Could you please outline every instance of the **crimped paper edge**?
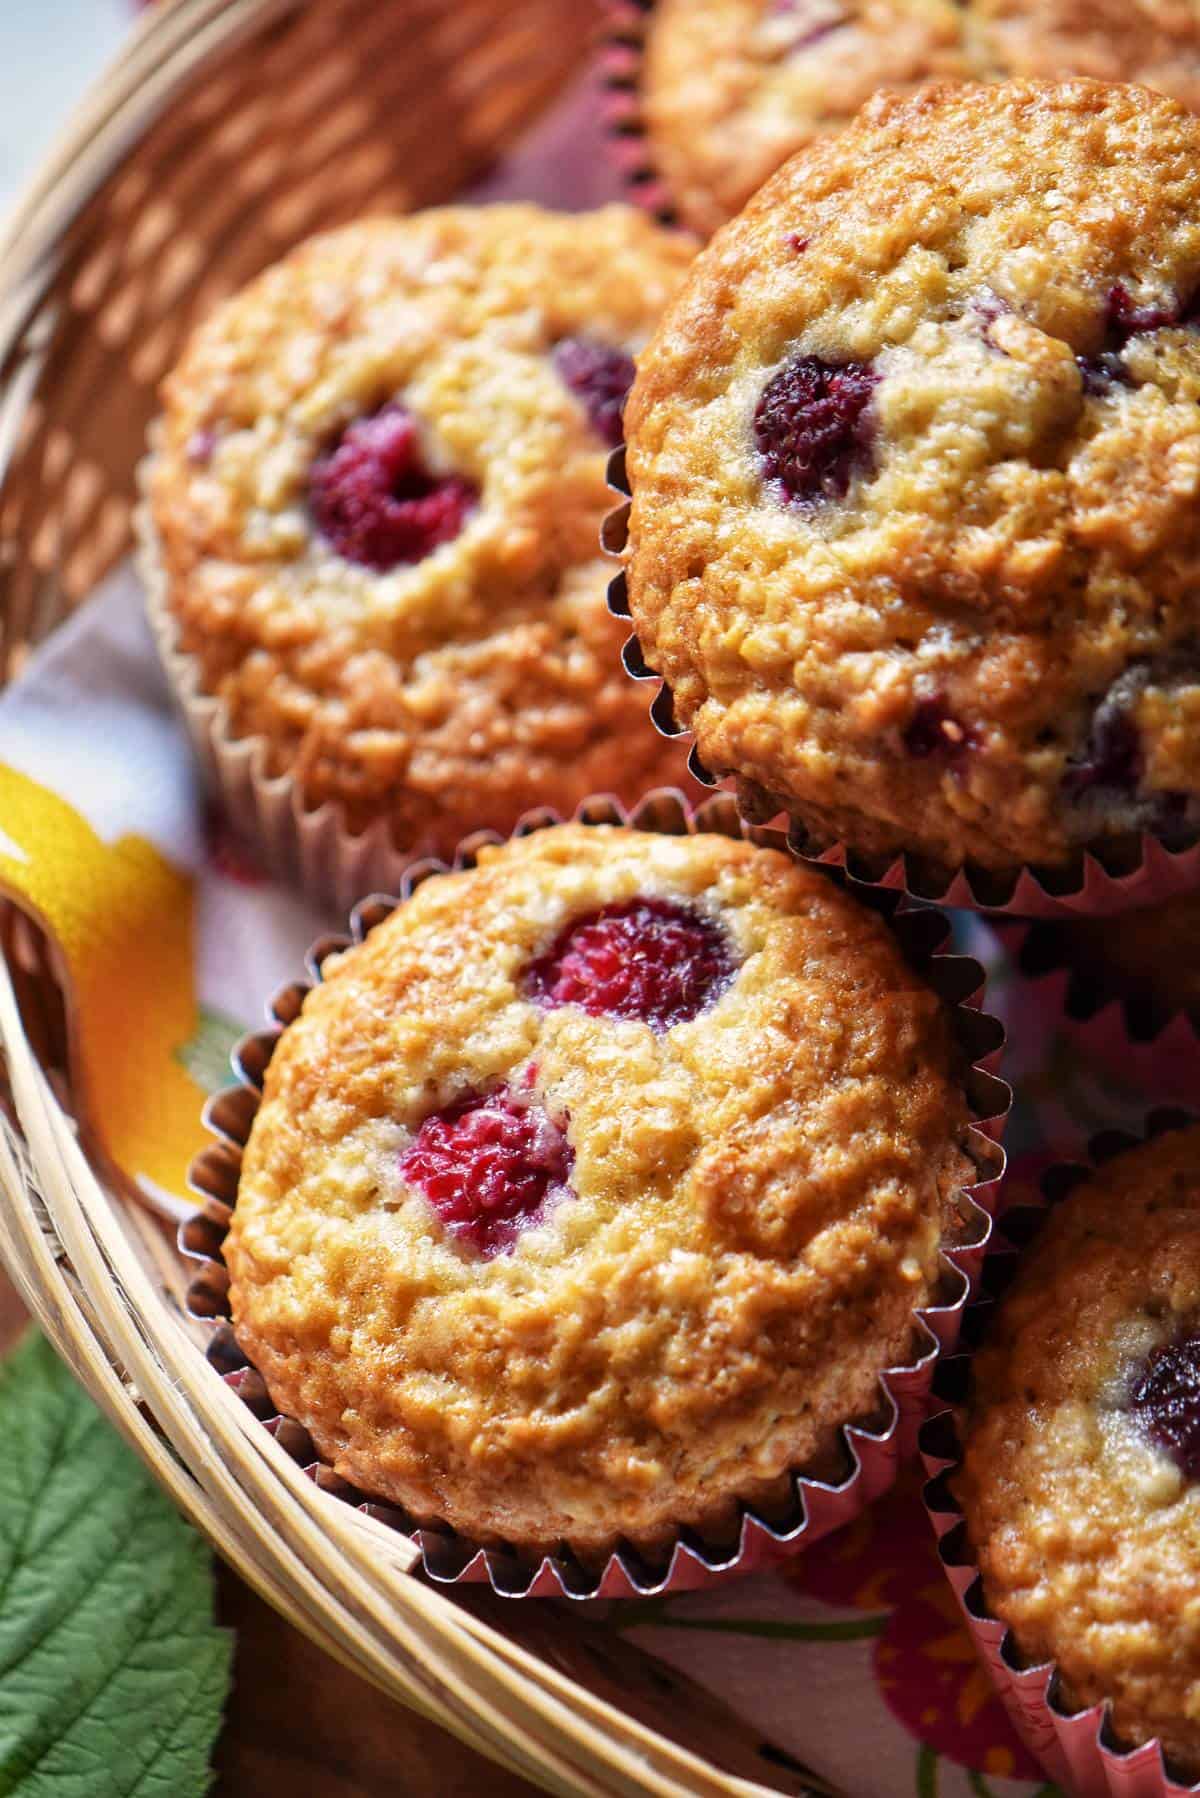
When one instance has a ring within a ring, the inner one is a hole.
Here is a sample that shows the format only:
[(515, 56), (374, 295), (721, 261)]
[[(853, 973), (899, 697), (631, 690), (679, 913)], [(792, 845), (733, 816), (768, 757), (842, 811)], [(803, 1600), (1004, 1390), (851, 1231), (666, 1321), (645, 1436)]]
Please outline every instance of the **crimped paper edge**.
[[(1107, 1739), (1110, 1706), (1106, 1702), (1067, 1712), (1058, 1700), (1056, 1662), (1049, 1660), (1024, 1666), (1009, 1628), (987, 1610), (978, 1562), (966, 1544), (964, 1515), (949, 1489), (949, 1477), (961, 1464), (961, 1442), (954, 1408), (972, 1358), (969, 1352), (943, 1358), (930, 1393), (935, 1405), (919, 1434), (919, 1448), (927, 1477), (922, 1496), (938, 1541), (939, 1559), (957, 1598), (972, 1642), (1019, 1736), (1053, 1781), (1082, 1798), (1183, 1798), (1200, 1792), (1200, 1780), (1183, 1786), (1169, 1776), (1158, 1739), (1127, 1750)], [(1167, 1105), (1148, 1112), (1142, 1135), (1113, 1130), (1091, 1138), (1085, 1162), (1055, 1164), (1041, 1177), (1042, 1208), (1047, 1216), (1084, 1178), (1118, 1154), (1172, 1130), (1200, 1121), (1196, 1110)], [(1030, 1244), (1012, 1255), (1010, 1278)]]
[[(798, 860), (839, 870), (856, 887), (895, 891), (920, 904), (970, 910), (1025, 919), (1111, 915), (1200, 889), (1200, 842), (1175, 852), (1147, 833), (1142, 833), (1137, 865), (1124, 874), (1111, 872), (1093, 851), (1084, 851), (1062, 870), (1025, 865), (1005, 877), (965, 864), (956, 869), (922, 872), (915, 858), (904, 854), (866, 858), (841, 841), (829, 844), (814, 840), (797, 819), (788, 817), (787, 847)], [(649, 710), (652, 724), (668, 740), (694, 735), (676, 721), (671, 687), (646, 661), (631, 620), (624, 567), (608, 583), (608, 606), (613, 616), (631, 627), (621, 657), (632, 679), (656, 683)], [(626, 546), (631, 496), (624, 445), (609, 457), (608, 482), (620, 503), (604, 519), (601, 544), (611, 558), (620, 559)], [(736, 795), (741, 812), (751, 826), (768, 821), (787, 809), (782, 799), (748, 783), (738, 783)], [(688, 770), (701, 785), (716, 787), (719, 778), (704, 765), (693, 737)]]
[[(440, 1584), (487, 1582), (502, 1596), (587, 1598), (646, 1597), (703, 1586), (782, 1561), (849, 1520), (893, 1483), (900, 1455), (913, 1446), (938, 1359), (954, 1342), (991, 1238), (993, 1208), (1005, 1168), (1001, 1139), (1011, 1105), (1012, 1091), (995, 1071), (1005, 1042), (1002, 1029), (977, 1003), (984, 991), (985, 972), (974, 958), (947, 952), (948, 922), (937, 914), (888, 903), (889, 922), (909, 917), (911, 938), (928, 928), (914, 920), (934, 918), (937, 946), (910, 942), (935, 990), (960, 1021), (959, 1036), (974, 1035), (980, 1048), (963, 1073), (972, 1114), (967, 1143), (980, 1178), (963, 1188), (969, 1241), (941, 1252), (944, 1285), (959, 1287), (956, 1295), (915, 1313), (918, 1347), (911, 1364), (882, 1371), (879, 1391), (890, 1418), (881, 1430), (850, 1421), (841, 1429), (850, 1471), (838, 1485), (792, 1472), (799, 1523), (780, 1532), (743, 1507), (737, 1545), (733, 1552), (705, 1550), (691, 1532), (681, 1530), (662, 1571), (643, 1573), (634, 1554), (619, 1549), (594, 1578), (561, 1556), (526, 1557), (472, 1544), (428, 1527), (412, 1528), (400, 1512), (350, 1487), (319, 1461), (300, 1426), (274, 1415), (265, 1421), (281, 1436), (300, 1431), (299, 1454), (323, 1485), (408, 1533), (420, 1549), (425, 1573)], [(507, 840), (497, 832), (480, 832), (464, 839), (451, 863), (415, 858), (397, 887), (397, 900), (374, 894), (352, 910), (349, 935), (320, 937), (306, 956), (309, 983), (290, 983), (271, 1003), (272, 1028), (243, 1038), (233, 1053), (238, 1082), (206, 1103), (203, 1116), (217, 1147), (201, 1152), (193, 1166), (193, 1186), (207, 1204), (178, 1231), (181, 1251), (206, 1266), (188, 1289), (191, 1314), (214, 1321), (224, 1274), (219, 1251), (231, 1206), (216, 1187), (236, 1193), (236, 1164), (259, 1101), (261, 1075), (283, 1028), (333, 949), (358, 940), (428, 874), (471, 865), (480, 846)], [(677, 789), (656, 789), (631, 809), (602, 794), (576, 808), (575, 819), (679, 834), (707, 828), (780, 847), (776, 834), (749, 828), (726, 795), (693, 806)], [(523, 836), (562, 820), (548, 809), (527, 815), (510, 835)], [(972, 1087), (994, 1099), (996, 1108), (985, 1114), (972, 1097)], [(233, 1333), (228, 1331), (213, 1341), (228, 1355)], [(231, 1368), (226, 1379), (244, 1384), (243, 1371)]]

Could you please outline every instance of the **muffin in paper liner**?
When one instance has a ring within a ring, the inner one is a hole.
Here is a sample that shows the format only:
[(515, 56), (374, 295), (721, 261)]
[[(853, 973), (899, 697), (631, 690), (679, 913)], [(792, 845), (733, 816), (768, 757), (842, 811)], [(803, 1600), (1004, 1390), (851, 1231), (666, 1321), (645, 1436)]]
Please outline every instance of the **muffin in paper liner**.
[(244, 839), (279, 876), (298, 880), (304, 888), (346, 911), (362, 892), (394, 888), (413, 859), (429, 847), (418, 843), (398, 850), (382, 817), (357, 835), (348, 830), (335, 802), (329, 799), (317, 809), (304, 806), (298, 784), (288, 775), (272, 776), (266, 770), (266, 744), (262, 739), (234, 735), (224, 701), (202, 691), (195, 661), (178, 648), (178, 626), (167, 602), (167, 584), (147, 494), (148, 475), (153, 462), (154, 430), (149, 454), (138, 467), (139, 501), (134, 514), (137, 571), (144, 590), (146, 612), (168, 680), (207, 789), (219, 797), (234, 834)]
[[(913, 1451), (937, 1361), (956, 1341), (962, 1312), (974, 1287), (991, 1234), (991, 1217), (1004, 1164), (1000, 1143), (1012, 1093), (994, 1071), (1003, 1047), (1003, 1029), (979, 1009), (983, 971), (972, 958), (942, 952), (949, 926), (937, 913), (902, 908), (891, 895), (866, 895), (866, 902), (888, 919), (906, 953), (952, 1012), (956, 1036), (966, 1064), (965, 1086), (971, 1123), (965, 1148), (978, 1170), (978, 1180), (962, 1190), (966, 1202), (964, 1242), (942, 1250), (942, 1281), (936, 1304), (915, 1314), (920, 1335), (913, 1362), (882, 1373), (878, 1411), (842, 1427), (845, 1473), (836, 1482), (792, 1472), (789, 1513), (768, 1521), (742, 1506), (736, 1539), (712, 1545), (684, 1529), (660, 1563), (653, 1565), (629, 1546), (613, 1554), (599, 1571), (587, 1569), (568, 1551), (539, 1559), (502, 1548), (482, 1548), (447, 1528), (416, 1527), (403, 1512), (352, 1487), (319, 1460), (308, 1434), (296, 1421), (276, 1415), (264, 1382), (239, 1348), (228, 1320), (228, 1275), (220, 1254), (236, 1198), (242, 1153), (260, 1100), (264, 1074), (283, 1027), (296, 1017), (327, 956), (362, 939), (428, 876), (447, 871), (448, 864), (428, 859), (410, 862), (397, 886), (397, 899), (373, 894), (353, 908), (349, 935), (326, 935), (313, 945), (305, 961), (309, 980), (288, 985), (270, 1003), (271, 1028), (245, 1037), (233, 1053), (238, 1083), (209, 1100), (203, 1119), (217, 1141), (198, 1155), (190, 1172), (202, 1208), (178, 1232), (182, 1253), (203, 1264), (189, 1288), (189, 1311), (214, 1326), (207, 1354), (212, 1364), (318, 1483), (415, 1540), (427, 1575), (440, 1583), (489, 1582), (502, 1596), (587, 1598), (642, 1597), (703, 1586), (776, 1563), (846, 1522), (892, 1484), (900, 1457)], [(582, 824), (614, 824), (671, 835), (705, 831), (780, 847), (775, 833), (747, 829), (728, 795), (709, 800), (694, 810), (677, 790), (661, 789), (647, 795), (631, 812), (604, 795), (585, 802), (574, 815)], [(451, 866), (471, 867), (481, 846), (505, 840), (492, 831), (464, 839)], [(524, 836), (562, 821), (547, 809), (526, 816), (512, 835)]]
[(1184, 1008), (1173, 1011), (1142, 1001), (1125, 991), (1090, 960), (1086, 966), (1072, 953), (1072, 926), (1043, 921), (1030, 924), (1003, 924), (1001, 934), (1021, 974), (1033, 984), (1039, 1001), (1058, 1020), (1058, 1026), (1087, 1060), (1122, 1087), (1132, 1087), (1160, 1102), (1194, 1103), (1200, 1088), (1200, 1014)]
[(1078, 1798), (1176, 1798), (1200, 1792), (1200, 1780), (1189, 1785), (1172, 1776), (1156, 1740), (1131, 1749), (1113, 1738), (1105, 1702), (1072, 1711), (1063, 1698), (1054, 1661), (1026, 1664), (1006, 1625), (988, 1612), (978, 1565), (967, 1540), (964, 1516), (950, 1489), (950, 1478), (962, 1462), (957, 1410), (967, 1395), (971, 1355), (996, 1304), (1016, 1274), (1022, 1253), (1036, 1238), (1049, 1213), (1098, 1167), (1138, 1144), (1197, 1121), (1193, 1112), (1163, 1107), (1148, 1114), (1143, 1137), (1116, 1130), (1103, 1133), (1088, 1143), (1088, 1163), (1060, 1163), (1048, 1170), (1041, 1182), (1043, 1205), (1018, 1208), (1004, 1215), (999, 1240), (963, 1324), (963, 1352), (941, 1362), (931, 1390), (936, 1408), (920, 1430), (919, 1446), (927, 1477), (923, 1499), (939, 1541), (939, 1554), (976, 1650), (1019, 1735), (1055, 1783)]
[(653, 152), (645, 132), (641, 109), (640, 82), (647, 24), (654, 0), (608, 0), (606, 24), (601, 42), (601, 75), (606, 146), (623, 185), (625, 199), (647, 210), (658, 222), (672, 226), (680, 222), (668, 185), (655, 167)]
[[(1130, 845), (1097, 852), (1084, 850), (1063, 867), (1024, 866), (1009, 873), (974, 867), (944, 868), (912, 854), (865, 855), (841, 841), (830, 844), (814, 838), (797, 818), (789, 817), (785, 844), (799, 859), (842, 871), (857, 888), (877, 888), (904, 894), (918, 902), (1032, 920), (1115, 914), (1200, 889), (1200, 838), (1175, 849), (1146, 832)], [(732, 785), (742, 817), (751, 826), (765, 825), (787, 811), (787, 800), (737, 776), (728, 781), (704, 765), (694, 741), (688, 757), (688, 772), (704, 786)], [(691, 735), (676, 719), (672, 692), (664, 679), (648, 664), (633, 628), (622, 650), (623, 665), (634, 680), (657, 683), (649, 711), (654, 727), (667, 738)], [(609, 457), (608, 483), (621, 502), (605, 519), (601, 539), (605, 552), (618, 559), (626, 546), (631, 495), (623, 446)], [(613, 616), (631, 625), (626, 576), (623, 569), (609, 582), (608, 605)]]

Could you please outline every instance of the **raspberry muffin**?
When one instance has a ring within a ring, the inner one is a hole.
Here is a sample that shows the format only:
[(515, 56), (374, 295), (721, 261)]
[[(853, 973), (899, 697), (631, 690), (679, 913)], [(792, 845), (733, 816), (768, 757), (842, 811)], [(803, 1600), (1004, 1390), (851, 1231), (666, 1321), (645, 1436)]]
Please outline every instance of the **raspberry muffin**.
[(1136, 849), (1144, 831), (1175, 845), (1195, 838), (1200, 816), (1200, 120), (1146, 90), (1083, 82), (927, 88), (913, 98), (876, 97), (845, 132), (795, 157), (698, 259), (643, 357), (628, 408), (628, 604), (647, 664), (664, 677), (710, 771), (737, 775), (744, 800), (761, 816), (783, 806), (821, 849), (840, 842), (871, 857), (910, 851), (931, 869), (1077, 868), (1082, 848)]
[(361, 944), (331, 962), (274, 1051), (244, 1159), (226, 1254), (236, 1337), (283, 1412), (300, 1420), (341, 1475), (422, 1520), (449, 1523), (475, 1541), (604, 1557), (623, 1539), (654, 1553), (686, 1525), (724, 1541), (743, 1503), (768, 1510), (790, 1500), (789, 1469), (843, 1478), (840, 1426), (881, 1412), (880, 1373), (913, 1357), (917, 1311), (937, 1292), (941, 1246), (962, 1239), (968, 1117), (950, 1020), (939, 999), (906, 965), (886, 925), (831, 884), (776, 851), (713, 834), (673, 837), (624, 827), (563, 825), (484, 851), (475, 869), (431, 877)]
[(1200, 1777), (1200, 1467), (1200, 1127), (1171, 1132), (1122, 1155), (1091, 1177), (1054, 1210), (975, 1358), (962, 1465), (952, 1482), (979, 1565), (988, 1609), (1009, 1627), (1023, 1665), (1056, 1662), (1064, 1701), (1070, 1710), (1108, 1701), (1113, 1733), (1125, 1747), (1160, 1739), (1169, 1761), (1188, 1779)]
[(147, 480), (151, 553), (171, 641), (197, 694), (220, 700), (225, 734), (256, 745), (259, 775), (290, 778), (305, 812), (331, 801), (349, 833), (383, 819), (398, 846), (446, 851), (471, 827), (507, 828), (535, 802), (571, 809), (581, 796), (605, 788), (631, 796), (676, 771), (619, 668), (620, 630), (607, 615), (597, 530), (606, 508), (605, 469), (638, 349), (690, 259), (690, 244), (622, 206), (575, 217), (509, 205), (456, 208), (363, 223), (308, 242), (221, 307), (200, 327), (164, 388), (164, 412)]
[(640, 69), (639, 117), (657, 169), (683, 222), (706, 235), (735, 214), (782, 162), (820, 136), (841, 129), (878, 88), (907, 92), (929, 79), (1061, 78), (1074, 75), (1140, 83), (1200, 107), (1200, 16), (1187, 0), (921, 0), (657, 0), (649, 14)]

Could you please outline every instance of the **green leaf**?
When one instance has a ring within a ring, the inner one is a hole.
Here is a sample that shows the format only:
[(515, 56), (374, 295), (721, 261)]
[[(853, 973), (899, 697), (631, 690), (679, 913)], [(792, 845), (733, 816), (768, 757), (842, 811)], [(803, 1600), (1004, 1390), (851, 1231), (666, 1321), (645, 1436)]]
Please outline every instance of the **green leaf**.
[(235, 1044), (245, 1033), (245, 1027), (215, 1008), (197, 1005), (196, 1027), (191, 1038), (175, 1050), (174, 1057), (205, 1092), (214, 1093), (232, 1083), (231, 1055)]
[(40, 1337), (32, 1332), (0, 1367), (0, 1798), (196, 1798), (208, 1789), (210, 1756), (230, 1678), (231, 1639), (213, 1620), (214, 1590), (209, 1552)]

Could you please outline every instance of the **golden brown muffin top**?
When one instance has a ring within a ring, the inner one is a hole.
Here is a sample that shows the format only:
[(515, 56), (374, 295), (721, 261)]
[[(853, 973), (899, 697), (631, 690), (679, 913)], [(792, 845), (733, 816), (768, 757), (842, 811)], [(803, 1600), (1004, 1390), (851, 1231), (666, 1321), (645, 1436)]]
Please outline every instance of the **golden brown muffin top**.
[(445, 1520), (475, 1539), (603, 1555), (622, 1536), (656, 1549), (684, 1525), (725, 1530), (742, 1502), (778, 1501), (789, 1468), (835, 1468), (838, 1426), (878, 1410), (880, 1371), (912, 1356), (914, 1315), (937, 1287), (940, 1243), (959, 1234), (967, 1116), (949, 1018), (875, 915), (779, 853), (715, 835), (672, 837), (576, 824), (484, 851), (477, 869), (431, 878), (360, 946), (333, 961), (275, 1051), (245, 1158), (227, 1254), (237, 1337), (283, 1411), (301, 1420), (342, 1475), (424, 1520)]
[(621, 630), (606, 614), (598, 530), (608, 502), (604, 469), (636, 353), (691, 257), (691, 244), (622, 206), (576, 216), (503, 205), (446, 207), (401, 219), (369, 221), (307, 242), (216, 310), (200, 327), (165, 387), (160, 446), (152, 464), (149, 495), (170, 608), (204, 690), (225, 700), (234, 736), (263, 739), (267, 773), (296, 775), (307, 807), (335, 799), (353, 830), (386, 816), (399, 843), (445, 851), (478, 825), (506, 828), (537, 802), (569, 810), (586, 794), (611, 788), (630, 798), (679, 765), (655, 734), (619, 665)]
[(906, 93), (928, 79), (1088, 78), (1148, 85), (1196, 109), (1200, 104), (1200, 18), (1191, 0), (934, 0), (655, 0), (647, 27), (641, 97), (644, 120), (656, 162), (683, 221), (706, 236), (731, 217), (784, 161), (816, 138), (842, 128), (877, 89)]
[(1110, 1162), (1054, 1210), (975, 1359), (963, 1465), (954, 1484), (980, 1564), (987, 1604), (1009, 1627), (1028, 1661), (1057, 1661), (1071, 1706), (1111, 1700), (1114, 1732), (1126, 1744), (1161, 1738), (1167, 1753), (1193, 1778), (1200, 1774), (1200, 1417), (1200, 1127), (1169, 1133)]
[(709, 767), (780, 798), (817, 839), (880, 854), (907, 848), (944, 867), (1069, 863), (1079, 848), (1150, 829), (1173, 838), (1200, 825), (1200, 341), (1190, 313), (1200, 280), (1200, 120), (1147, 91), (1082, 82), (928, 88), (909, 100), (879, 96), (845, 132), (796, 156), (698, 258), (642, 359), (626, 419), (633, 501), (627, 554), (630, 609), (649, 664), (664, 675)]

